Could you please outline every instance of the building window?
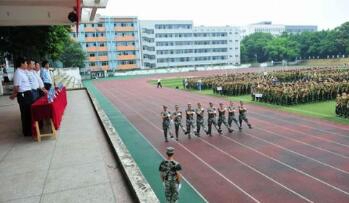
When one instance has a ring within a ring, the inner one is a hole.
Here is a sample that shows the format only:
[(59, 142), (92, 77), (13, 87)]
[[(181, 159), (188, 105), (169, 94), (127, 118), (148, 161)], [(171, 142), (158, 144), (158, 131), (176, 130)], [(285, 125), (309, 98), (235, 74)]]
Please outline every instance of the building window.
[(90, 62), (89, 66), (90, 65), (91, 66), (95, 66), (97, 64), (94, 62)]
[(103, 25), (104, 24), (100, 23), (96, 26), (101, 27), (103, 27)]
[(91, 57), (95, 57), (95, 53), (90, 53), (89, 56)]
[(102, 61), (102, 66), (107, 66), (108, 65), (108, 61)]

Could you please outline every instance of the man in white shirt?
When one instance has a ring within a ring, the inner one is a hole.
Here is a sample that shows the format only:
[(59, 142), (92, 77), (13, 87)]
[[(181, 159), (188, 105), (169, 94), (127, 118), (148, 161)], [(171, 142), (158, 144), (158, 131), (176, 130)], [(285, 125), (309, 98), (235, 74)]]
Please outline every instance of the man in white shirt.
[(38, 92), (39, 90), (39, 96), (42, 96), (47, 94), (47, 90), (45, 89), (44, 84), (40, 76), (40, 63), (38, 62), (36, 62), (34, 68), (34, 73), (39, 83), (39, 87)]
[(31, 105), (33, 100), (32, 98), (32, 94), (31, 90), (32, 88), (28, 75), (27, 67), (27, 63), (25, 59), (20, 57), (17, 61), (17, 68), (14, 74), (14, 87), (12, 95), (10, 97), (13, 101), (17, 96), (17, 100), (20, 108), (22, 125), (22, 131), (24, 136), (32, 136), (31, 109)]
[(40, 96), (40, 92), (44, 89), (45, 91), (43, 82), (39, 76), (38, 78), (35, 68), (35, 62), (32, 60), (27, 60), (28, 68), (28, 76), (31, 82), (32, 87), (32, 91), (33, 101), (34, 103)]
[(51, 88), (52, 84), (52, 80), (49, 70), (49, 65), (48, 61), (43, 61), (42, 65), (43, 67), (41, 68), (40, 75), (44, 83), (45, 89), (48, 90)]

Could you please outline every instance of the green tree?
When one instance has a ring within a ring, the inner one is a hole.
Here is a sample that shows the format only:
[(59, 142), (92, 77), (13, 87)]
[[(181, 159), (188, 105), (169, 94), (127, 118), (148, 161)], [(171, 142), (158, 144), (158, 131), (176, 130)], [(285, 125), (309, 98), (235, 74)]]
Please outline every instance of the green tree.
[(241, 58), (242, 62), (255, 62), (257, 58), (257, 62), (263, 62), (267, 61), (269, 57), (266, 49), (267, 45), (273, 38), (272, 34), (258, 32), (245, 37), (241, 42)]
[(86, 65), (84, 65), (84, 61), (86, 60), (86, 54), (83, 50), (80, 44), (76, 42), (73, 40), (69, 40), (65, 45), (63, 52), (60, 57), (59, 59), (63, 64), (64, 67), (78, 67), (82, 68)]
[(344, 54), (349, 54), (349, 22), (345, 22), (347, 23), (343, 23), (340, 27), (338, 27), (334, 30), (337, 32), (337, 36), (336, 41), (339, 48), (343, 55)]
[(269, 60), (277, 61), (288, 60), (293, 60), (297, 57), (299, 56), (300, 52), (299, 43), (291, 38), (287, 35), (282, 35), (284, 36), (277, 37), (270, 41), (269, 42), (266, 47), (269, 56)]
[(13, 56), (15, 58), (21, 56), (30, 57), (39, 60), (46, 59), (50, 59), (54, 60), (58, 59), (64, 48), (64, 44), (69, 38), (69, 34), (70, 30), (69, 26), (33, 26), (31, 27), (28, 26), (24, 27), (0, 27), (0, 55), (5, 54), (9, 56)]

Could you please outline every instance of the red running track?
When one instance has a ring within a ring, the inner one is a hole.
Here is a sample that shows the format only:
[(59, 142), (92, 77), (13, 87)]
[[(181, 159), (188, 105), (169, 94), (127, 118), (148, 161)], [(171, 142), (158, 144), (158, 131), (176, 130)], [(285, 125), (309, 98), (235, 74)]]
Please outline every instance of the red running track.
[(176, 158), (183, 166), (183, 174), (190, 183), (210, 202), (330, 202), (349, 202), (349, 126), (274, 110), (259, 106), (247, 105), (249, 119), (255, 128), (251, 129), (244, 128), (242, 132), (235, 131), (231, 134), (226, 131), (222, 136), (216, 134), (212, 137), (205, 136), (195, 137), (190, 140), (181, 133), (179, 141), (164, 142), (160, 116), (163, 104), (169, 105), (171, 111), (177, 103), (183, 111), (187, 103), (196, 104), (199, 100), (205, 107), (211, 101), (217, 104), (223, 101), (220, 99), (167, 88), (159, 89), (147, 83), (150, 78), (139, 78), (137, 79), (123, 80), (101, 81), (95, 83), (96, 87), (110, 100), (159, 151), (164, 152), (167, 146), (173, 146), (176, 150)]

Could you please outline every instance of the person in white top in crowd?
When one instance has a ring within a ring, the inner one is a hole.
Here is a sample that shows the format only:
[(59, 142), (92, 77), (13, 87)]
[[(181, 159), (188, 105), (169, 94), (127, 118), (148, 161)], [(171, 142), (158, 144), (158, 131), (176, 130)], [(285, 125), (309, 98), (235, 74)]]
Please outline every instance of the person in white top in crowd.
[(52, 80), (49, 70), (49, 65), (48, 61), (43, 61), (42, 65), (43, 67), (41, 68), (40, 75), (44, 83), (45, 89), (48, 90), (51, 88), (52, 84)]
[(39, 90), (39, 95), (42, 96), (47, 94), (47, 90), (45, 89), (43, 81), (40, 76), (40, 63), (38, 62), (36, 62), (34, 68), (34, 73), (39, 83), (39, 87), (38, 92)]
[(34, 70), (33, 70), (35, 62), (27, 58), (27, 67), (29, 80), (31, 83), (32, 98), (34, 103), (39, 97), (39, 90), (38, 92), (39, 86), (39, 82), (34, 74)]
[(20, 108), (22, 125), (22, 131), (24, 136), (30, 136), (32, 135), (31, 120), (31, 105), (33, 101), (31, 88), (32, 89), (31, 83), (28, 76), (27, 65), (27, 61), (23, 58), (19, 58), (17, 61), (16, 67), (18, 67), (15, 72), (14, 75), (14, 86), (12, 96), (11, 94), (10, 99), (14, 100), (17, 96), (17, 100)]

